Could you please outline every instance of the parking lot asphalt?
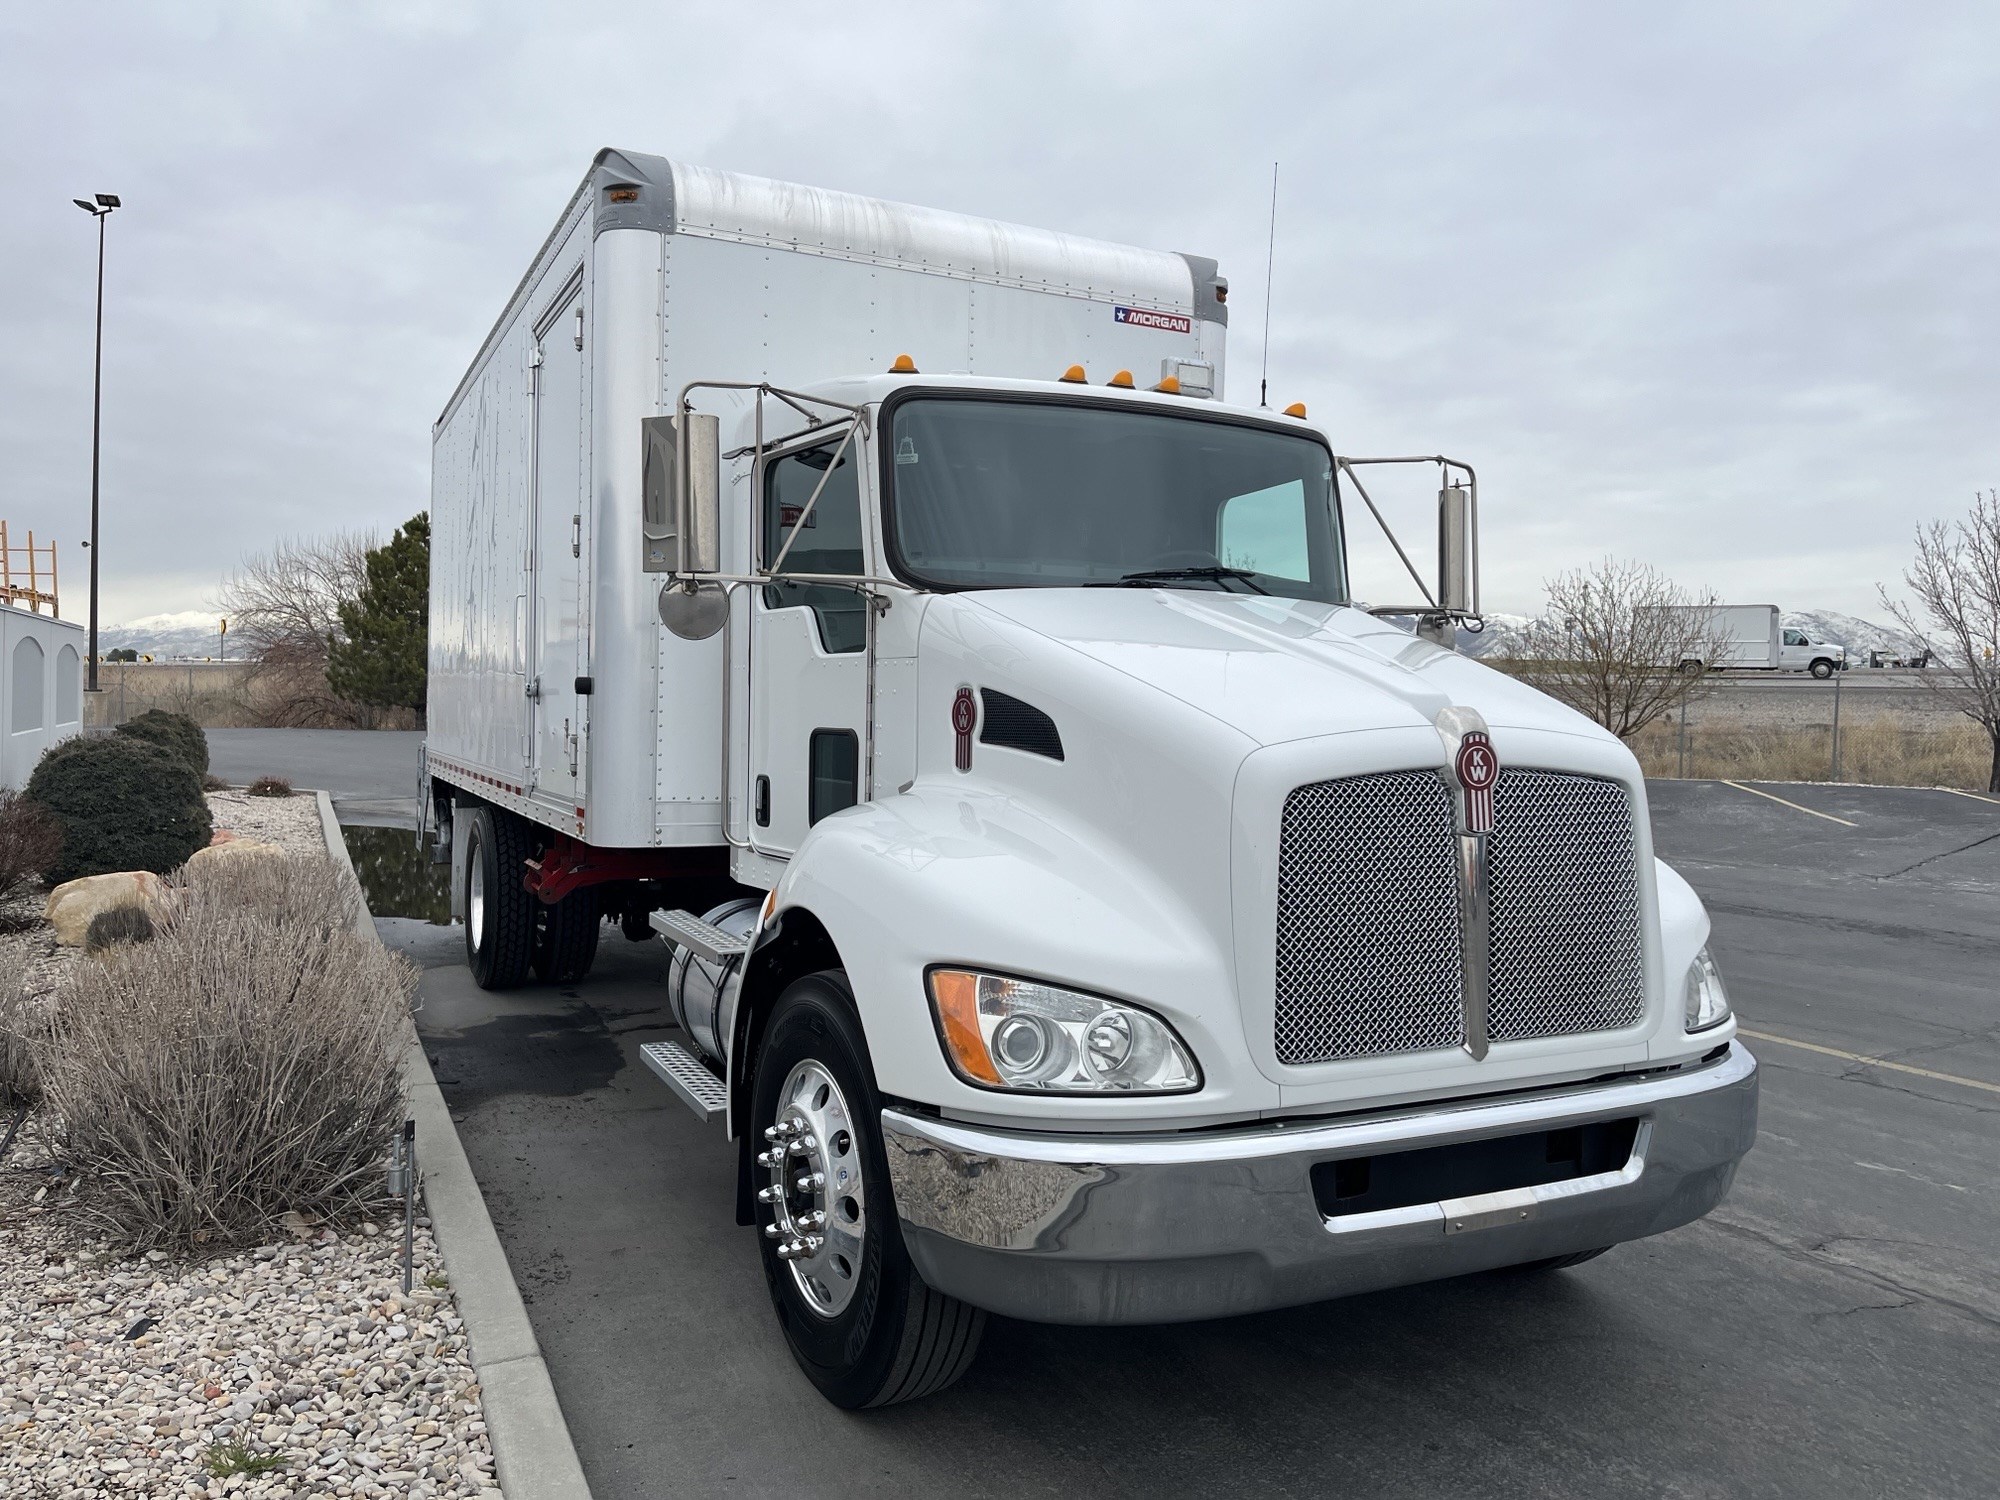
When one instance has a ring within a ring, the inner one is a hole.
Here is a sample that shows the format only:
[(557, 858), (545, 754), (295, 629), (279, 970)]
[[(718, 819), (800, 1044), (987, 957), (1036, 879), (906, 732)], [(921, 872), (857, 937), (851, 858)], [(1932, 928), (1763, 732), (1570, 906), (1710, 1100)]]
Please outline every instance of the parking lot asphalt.
[(1934, 791), (1663, 782), (1651, 784), (1658, 848), (1709, 901), (1716, 952), (1764, 1071), (1761, 1136), (1728, 1201), (1706, 1220), (1557, 1274), (1480, 1276), (1248, 1318), (1173, 1327), (1095, 1330), (992, 1321), (981, 1358), (962, 1384), (922, 1404), (854, 1415), (827, 1406), (791, 1364), (768, 1304), (751, 1233), (733, 1224), (734, 1158), (637, 1063), (638, 1044), (667, 1035), (660, 950), (606, 933), (599, 965), (580, 985), (487, 995), (470, 984), (457, 930), (384, 917), (383, 935), (425, 965), (420, 1025), (524, 1294), (594, 1491), (603, 1500), (672, 1495), (1048, 1495), (1991, 1496), (2000, 1485), (2000, 1213), (1993, 1190), (2000, 1123), (2000, 803)]
[(240, 728), (206, 730), (213, 774), (240, 787), (263, 775), (281, 776), (300, 789), (328, 790), (343, 821), (362, 823), (387, 823), (414, 827), (418, 753), (424, 735), (418, 731), (386, 731)]

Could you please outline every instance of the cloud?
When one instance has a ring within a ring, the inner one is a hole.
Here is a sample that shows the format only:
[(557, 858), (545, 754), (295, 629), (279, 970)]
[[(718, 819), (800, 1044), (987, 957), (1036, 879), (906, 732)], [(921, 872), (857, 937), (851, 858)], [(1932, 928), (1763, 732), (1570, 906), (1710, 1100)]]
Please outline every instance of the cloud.
[(1221, 258), (1233, 285), (1231, 397), (1255, 399), (1270, 162), (1282, 162), (1270, 364), (1273, 398), (1304, 398), (1349, 452), (1448, 450), (1480, 467), (1490, 603), (1531, 611), (1546, 572), (1608, 551), (1640, 556), (1726, 595), (1864, 612), (1901, 566), (1911, 525), (2000, 480), (2000, 380), (1990, 353), (2000, 302), (2000, 210), (1982, 174), (2000, 152), (1993, 99), (2000, 24), (1986, 8), (1473, 6), (877, 6), (860, 13), (777, 3), (681, 17), (656, 6), (466, 5), (53, 7), (0, 20), (0, 127), (14, 147), (1, 162), (0, 443), (0, 515), (64, 543), (70, 614), (79, 614), (88, 480), (93, 231), (70, 197), (117, 190), (106, 289), (105, 618), (198, 607), (240, 556), (286, 534), (395, 525), (427, 502), (430, 423), (591, 156), (603, 144)]

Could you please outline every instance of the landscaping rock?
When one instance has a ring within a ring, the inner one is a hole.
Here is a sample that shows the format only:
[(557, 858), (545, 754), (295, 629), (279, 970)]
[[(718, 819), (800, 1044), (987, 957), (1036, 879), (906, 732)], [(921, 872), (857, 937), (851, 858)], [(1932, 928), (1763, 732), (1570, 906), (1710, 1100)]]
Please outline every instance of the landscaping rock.
[(51, 893), (44, 908), (44, 919), (53, 926), (58, 945), (77, 948), (86, 946), (90, 923), (102, 913), (123, 908), (137, 908), (150, 917), (159, 913), (165, 887), (159, 875), (147, 871), (125, 871), (85, 877), (59, 884)]
[(281, 860), (287, 857), (286, 851), (275, 844), (233, 835), (226, 841), (213, 843), (192, 855), (187, 862), (186, 868), (191, 871), (206, 865), (218, 863), (236, 863), (266, 859)]

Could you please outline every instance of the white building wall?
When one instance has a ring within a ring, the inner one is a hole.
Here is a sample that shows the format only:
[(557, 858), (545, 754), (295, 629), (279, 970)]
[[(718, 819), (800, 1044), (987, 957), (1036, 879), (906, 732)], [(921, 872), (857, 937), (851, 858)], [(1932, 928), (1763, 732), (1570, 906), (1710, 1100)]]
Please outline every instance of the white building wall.
[(43, 752), (81, 730), (83, 670), (86, 631), (79, 625), (7, 605), (0, 605), (0, 787), (14, 791), (24, 786)]

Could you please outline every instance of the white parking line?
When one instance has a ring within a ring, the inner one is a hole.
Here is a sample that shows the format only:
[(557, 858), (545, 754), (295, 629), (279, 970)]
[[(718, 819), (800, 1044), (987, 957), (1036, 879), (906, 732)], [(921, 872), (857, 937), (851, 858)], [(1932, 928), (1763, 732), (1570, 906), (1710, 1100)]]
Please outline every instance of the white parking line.
[(1882, 1068), (1999, 1094), (2000, 1086), (1993, 1083), (1940, 1072), (1844, 1050), (1807, 1042), (1776, 1034), (1738, 1026), (1739, 1035), (1809, 1051), (1873, 1067)]
[(1995, 805), (2000, 805), (2000, 798), (1964, 791), (1957, 789), (1940, 787), (1935, 789), (1952, 794)]
[(1809, 808), (1775, 795), (1735, 781), (1723, 780), (1721, 784), (1765, 798), (1804, 813), (1852, 828), (1858, 825), (1848, 820)]

